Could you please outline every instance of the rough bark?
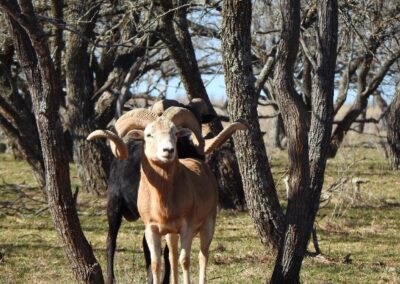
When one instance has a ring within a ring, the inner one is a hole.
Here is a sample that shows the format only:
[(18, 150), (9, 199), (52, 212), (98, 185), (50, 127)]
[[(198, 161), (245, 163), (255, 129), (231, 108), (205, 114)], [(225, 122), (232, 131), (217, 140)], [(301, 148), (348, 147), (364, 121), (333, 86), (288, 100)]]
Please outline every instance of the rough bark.
[[(186, 16), (187, 12), (187, 0), (179, 1), (168, 0), (160, 2), (164, 13), (161, 21), (160, 28), (160, 37), (166, 45), (170, 55), (177, 67), (180, 77), (189, 99), (198, 98), (202, 98), (208, 106), (209, 113), (216, 116), (216, 113), (209, 99), (200, 73), (190, 35)], [(245, 206), (243, 196), (243, 185), (240, 178), (239, 167), (235, 158), (235, 154), (232, 141), (230, 139), (223, 151), (213, 153), (207, 161), (213, 172), (218, 178), (217, 180), (220, 192), (219, 206), (223, 208), (230, 208), (241, 209)], [(219, 119), (215, 119), (210, 125), (211, 129), (215, 135), (222, 130), (222, 125)], [(169, 12), (175, 7), (182, 7), (174, 12)], [(237, 205), (232, 207), (233, 203)]]
[(400, 83), (397, 83), (397, 89), (396, 94), (390, 106), (386, 117), (387, 121), (387, 140), (389, 145), (388, 152), (389, 159), (390, 165), (393, 170), (400, 170)]
[(327, 154), (327, 147), (330, 136), (332, 124), (334, 77), (336, 54), (338, 21), (336, 0), (324, 0), (318, 2), (318, 21), (316, 70), (314, 70), (311, 100), (311, 119), (309, 135), (307, 136), (304, 107), (299, 103), (293, 88), (293, 67), (297, 52), (300, 6), (299, 1), (281, 1), (281, 9), (283, 18), (281, 43), (278, 49), (277, 69), (275, 75), (275, 87), (278, 93), (277, 98), (280, 109), (285, 109), (283, 116), (286, 131), (289, 141), (288, 153), (289, 159), (289, 189), (288, 204), (286, 214), (286, 226), (284, 238), (280, 248), (272, 277), (271, 283), (300, 283), (299, 273), (319, 205), (319, 198), (323, 183)]
[(74, 274), (78, 280), (88, 283), (103, 283), (101, 268), (94, 255), (91, 247), (84, 236), (80, 225), (71, 191), (68, 160), (66, 154), (61, 123), (58, 112), (61, 95), (61, 86), (57, 77), (51, 57), (46, 36), (36, 19), (31, 2), (20, 0), (18, 5), (16, 1), (8, 1), (0, 0), (0, 7), (5, 14), (10, 32), (12, 34), (19, 61), (29, 84), (29, 89), (32, 96), (33, 106), (41, 143), (46, 175), (46, 188), (49, 206), (55, 227), (63, 243), (64, 250), (70, 261)]
[(300, 23), (300, 5), (299, 1), (289, 1), (283, 0), (281, 3), (282, 25), (281, 38), (278, 48), (277, 61), (274, 79), (274, 84), (277, 102), (281, 110), (285, 110), (282, 115), (288, 142), (289, 172), (289, 189), (285, 231), (278, 254), (272, 278), (270, 283), (299, 283), (299, 273), (309, 234), (307, 227), (307, 213), (305, 201), (308, 199), (309, 177), (309, 167), (306, 117), (306, 112), (301, 99), (294, 91), (293, 70), (299, 45)]
[[(53, 60), (55, 68), (56, 74), (60, 79), (62, 75), (62, 52), (64, 48), (63, 33), (63, 29), (59, 26), (55, 25), (53, 28), (54, 33), (54, 37), (51, 43), (51, 51), (53, 55)], [(57, 21), (62, 22), (64, 14), (63, 12), (64, 0), (51, 0), (51, 6), (50, 6), (52, 17)]]
[(333, 113), (334, 79), (337, 53), (338, 31), (338, 5), (337, 0), (322, 0), (318, 5), (318, 19), (316, 69), (314, 72), (313, 81), (312, 94), (311, 98), (312, 110), (311, 122), (308, 141), (309, 145), (310, 177), (310, 190), (311, 197), (309, 204), (310, 215), (308, 228), (312, 228), (319, 207), (321, 190), (324, 182), (324, 177), (329, 146), (329, 142), (331, 135), (333, 119)]
[(68, 33), (66, 48), (66, 84), (67, 100), (66, 126), (71, 135), (73, 143), (73, 159), (77, 166), (77, 171), (83, 187), (86, 191), (99, 193), (104, 193), (107, 188), (107, 179), (110, 163), (110, 158), (109, 151), (104, 141), (93, 143), (86, 140), (86, 137), (96, 128), (94, 108), (91, 99), (93, 95), (93, 75), (89, 64), (88, 45), (87, 38), (90, 38), (94, 27), (94, 23), (99, 7), (98, 3), (89, 0), (87, 1), (71, 1), (69, 4), (69, 21), (79, 33)]
[(231, 120), (244, 119), (249, 125), (249, 129), (244, 132), (234, 135), (234, 142), (245, 191), (246, 202), (260, 237), (263, 244), (278, 247), (283, 230), (284, 215), (278, 199), (263, 141), (257, 114), (257, 106), (258, 96), (255, 91), (251, 62), (251, 37), (250, 33), (251, 15), (251, 1), (224, 1), (222, 27), (221, 32), (223, 61), (228, 100), (228, 109)]

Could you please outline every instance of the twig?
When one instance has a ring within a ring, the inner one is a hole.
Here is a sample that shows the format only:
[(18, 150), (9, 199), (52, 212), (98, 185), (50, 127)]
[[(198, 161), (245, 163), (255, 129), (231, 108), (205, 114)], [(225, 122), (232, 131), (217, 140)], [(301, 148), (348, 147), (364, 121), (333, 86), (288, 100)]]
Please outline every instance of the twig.
[(261, 119), (270, 119), (276, 117), (280, 114), (280, 111), (276, 112), (270, 115), (259, 115), (258, 118)]

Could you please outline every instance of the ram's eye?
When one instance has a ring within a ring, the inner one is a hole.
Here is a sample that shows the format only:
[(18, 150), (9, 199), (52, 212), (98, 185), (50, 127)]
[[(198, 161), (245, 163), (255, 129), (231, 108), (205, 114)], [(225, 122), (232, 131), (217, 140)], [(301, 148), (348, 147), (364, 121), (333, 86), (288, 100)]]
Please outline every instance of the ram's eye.
[(153, 137), (149, 132), (147, 135), (146, 133), (146, 138), (152, 138)]

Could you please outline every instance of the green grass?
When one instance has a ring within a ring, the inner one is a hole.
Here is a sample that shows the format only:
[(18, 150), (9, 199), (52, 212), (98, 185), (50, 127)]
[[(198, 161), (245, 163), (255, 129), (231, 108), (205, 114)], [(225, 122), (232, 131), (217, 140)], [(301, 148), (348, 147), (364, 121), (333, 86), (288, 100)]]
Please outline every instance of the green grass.
[[(380, 150), (348, 147), (341, 149), (336, 159), (329, 161), (325, 182), (325, 189), (341, 178), (349, 179), (329, 193), (330, 199), (323, 203), (317, 219), (317, 227), (320, 244), (323, 253), (323, 257), (306, 257), (303, 263), (301, 277), (303, 283), (400, 283), (400, 182), (399, 173), (391, 172)], [(8, 155), (0, 155), (0, 250), (2, 257), (0, 264), (0, 283), (74, 283), (70, 267), (53, 226), (52, 220), (27, 166), (25, 162), (15, 161)], [(221, 211), (218, 216), (216, 232), (211, 248), (211, 255), (208, 270), (209, 283), (263, 283), (271, 276), (275, 257), (271, 251), (261, 245), (255, 231), (250, 217), (246, 212), (240, 213), (228, 211)], [(120, 283), (146, 283), (146, 279), (141, 244), (143, 226), (140, 221), (134, 223), (124, 222), (119, 235), (115, 266), (116, 276)], [(91, 243), (105, 273), (106, 266), (105, 247), (107, 224), (105, 213), (105, 199), (81, 192), (79, 196), (78, 207), (81, 222), (86, 236)], [(269, 152), (270, 162), (280, 195), (283, 199), (285, 193), (283, 180), (287, 167), (286, 152)], [(361, 200), (355, 200), (351, 180), (355, 176), (368, 182), (361, 186)], [(195, 240), (192, 253), (192, 278), (197, 281), (197, 268), (198, 240)], [(75, 170), (72, 165), (73, 187), (78, 185)]]

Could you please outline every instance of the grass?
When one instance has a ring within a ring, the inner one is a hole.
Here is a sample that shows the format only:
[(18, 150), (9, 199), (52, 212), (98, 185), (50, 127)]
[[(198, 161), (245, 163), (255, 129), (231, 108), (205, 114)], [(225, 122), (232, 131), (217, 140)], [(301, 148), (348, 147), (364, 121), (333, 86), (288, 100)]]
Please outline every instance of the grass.
[[(317, 220), (317, 227), (320, 245), (323, 252), (323, 257), (306, 257), (303, 263), (301, 277), (303, 283), (400, 283), (400, 263), (398, 255), (400, 251), (400, 179), (397, 172), (390, 172), (381, 150), (351, 147), (343, 147), (335, 160), (329, 160), (323, 196), (329, 196), (328, 200), (323, 202)], [(2, 257), (0, 261), (0, 283), (74, 283), (71, 270), (53, 226), (52, 220), (25, 162), (15, 161), (8, 155), (0, 155), (0, 252)], [(249, 215), (245, 212), (221, 211), (218, 216), (216, 232), (211, 248), (210, 264), (208, 268), (209, 283), (263, 283), (271, 276), (275, 257), (271, 251), (260, 244)], [(146, 279), (141, 244), (143, 226), (141, 222), (123, 222), (118, 241), (115, 267), (118, 283), (146, 283)], [(83, 229), (92, 246), (105, 274), (106, 265), (105, 248), (107, 229), (104, 197), (94, 197), (87, 193), (80, 193), (78, 199), (78, 209)], [(283, 181), (287, 168), (286, 153), (271, 151), (269, 157), (279, 193), (283, 201), (285, 192)], [(361, 185), (361, 200), (355, 200), (351, 180), (355, 176), (367, 182)], [(197, 269), (198, 239), (193, 245), (192, 260), (192, 278), (197, 281)], [(346, 182), (341, 183), (329, 192), (325, 192), (333, 183), (347, 178)], [(73, 187), (78, 185), (74, 167), (72, 166)]]

